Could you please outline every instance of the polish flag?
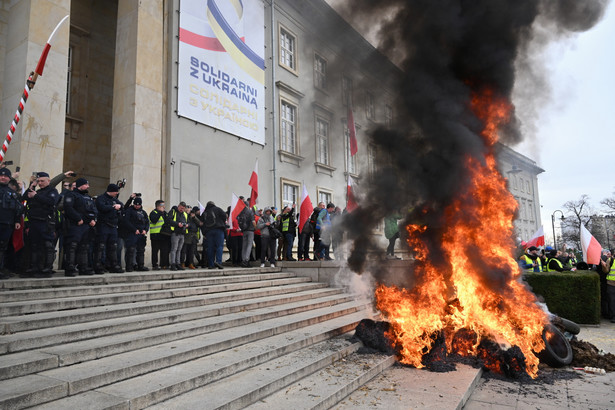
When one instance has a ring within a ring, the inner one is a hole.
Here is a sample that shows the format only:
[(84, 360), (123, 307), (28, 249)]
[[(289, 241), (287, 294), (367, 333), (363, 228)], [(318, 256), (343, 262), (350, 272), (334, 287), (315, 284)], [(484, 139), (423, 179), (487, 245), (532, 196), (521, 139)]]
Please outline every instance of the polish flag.
[(15, 252), (19, 251), (20, 249), (24, 247), (24, 236), (23, 238), (24, 230), (24, 220), (23, 216), (22, 216), (19, 222), (20, 222), (20, 228), (18, 229), (14, 229), (13, 233), (12, 234), (12, 241), (13, 247)]
[(240, 199), (236, 194), (232, 193), (231, 210), (229, 218), (230, 219), (229, 224), (231, 230), (238, 230), (239, 226), (237, 218), (240, 213), (246, 208), (244, 201)]
[(532, 246), (538, 247), (546, 245), (545, 244), (545, 240), (543, 226), (541, 226), (534, 234), (530, 240), (524, 245), (525, 250), (526, 249)]
[(201, 202), (197, 200), (200, 212), (200, 215), (204, 215), (205, 207), (202, 203), (199, 203)]
[(348, 107), (347, 124), (349, 135), (349, 139), (350, 151), (352, 157), (358, 152), (358, 146), (356, 136), (356, 130), (355, 125), (352, 108), (349, 103)]
[(358, 208), (358, 205), (354, 195), (352, 178), (349, 174), (348, 178), (347, 189), (347, 201), (346, 208), (348, 212), (351, 212)]
[(582, 223), (581, 225), (581, 243), (583, 254), (583, 260), (588, 264), (592, 265), (596, 265), (600, 263), (600, 260), (602, 247), (586, 228)]
[(255, 167), (253, 173), (252, 173), (248, 184), (251, 188), (250, 203), (250, 207), (252, 207), (257, 204), (258, 192), (258, 160), (257, 158), (255, 165)]
[(299, 233), (301, 233), (306, 221), (310, 218), (313, 211), (313, 206), (311, 201), (305, 184), (303, 184), (303, 190), (299, 214)]

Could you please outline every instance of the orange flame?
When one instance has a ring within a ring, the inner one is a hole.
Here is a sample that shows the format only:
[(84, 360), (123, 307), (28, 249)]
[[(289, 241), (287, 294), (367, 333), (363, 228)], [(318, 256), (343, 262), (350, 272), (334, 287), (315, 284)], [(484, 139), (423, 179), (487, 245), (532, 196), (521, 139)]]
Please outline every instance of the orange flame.
[[(376, 291), (376, 306), (393, 326), (390, 337), (400, 349), (401, 362), (421, 368), (423, 356), (433, 347), (436, 333), (444, 329), (448, 351), (466, 355), (475, 353), (480, 342), (485, 338), (518, 346), (526, 358), (526, 371), (532, 378), (537, 376), (539, 360), (534, 353), (545, 349), (542, 337), (543, 328), (547, 321), (546, 315), (536, 304), (535, 296), (520, 281), (521, 272), (512, 256), (514, 245), (512, 241), (513, 220), (517, 205), (514, 198), (507, 189), (505, 180), (498, 171), (492, 148), (498, 139), (497, 130), (508, 121), (512, 107), (506, 100), (495, 97), (490, 90), (472, 98), (472, 109), (484, 122), (485, 126), (481, 134), (487, 146), (487, 154), (481, 160), (471, 157), (465, 159), (470, 183), (444, 211), (443, 232), (441, 239), (444, 261), (431, 262), (428, 247), (420, 238), (430, 227), (413, 225), (407, 226), (409, 246), (415, 251), (417, 284), (410, 290), (380, 285)], [(467, 328), (477, 335), (471, 342), (452, 344), (455, 333)], [(488, 366), (497, 371), (498, 363)]]

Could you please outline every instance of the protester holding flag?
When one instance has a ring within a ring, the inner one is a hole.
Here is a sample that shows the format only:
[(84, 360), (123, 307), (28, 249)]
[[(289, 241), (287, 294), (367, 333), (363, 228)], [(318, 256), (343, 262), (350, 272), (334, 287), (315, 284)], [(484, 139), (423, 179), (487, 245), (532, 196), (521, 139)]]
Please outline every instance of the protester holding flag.
[(299, 232), (298, 253), (298, 261), (310, 261), (309, 254), (310, 237), (312, 236), (314, 227), (311, 222), (311, 216), (313, 212), (313, 206), (306, 187), (304, 183), (301, 202), (300, 206), (298, 228)]

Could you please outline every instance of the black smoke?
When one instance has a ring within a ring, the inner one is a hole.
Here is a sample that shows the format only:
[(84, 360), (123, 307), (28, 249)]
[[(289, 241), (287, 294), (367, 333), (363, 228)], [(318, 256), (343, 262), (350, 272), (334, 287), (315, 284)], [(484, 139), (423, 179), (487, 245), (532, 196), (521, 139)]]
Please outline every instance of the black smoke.
[[(547, 25), (550, 39), (591, 28), (601, 19), (607, 4), (605, 0), (347, 0), (345, 14), (355, 26), (367, 28), (375, 22), (374, 16), (381, 16), (378, 42), (380, 51), (395, 60), (400, 69), (397, 87), (399, 91), (394, 105), (396, 124), (392, 127), (381, 126), (368, 130), (370, 143), (376, 147), (378, 168), (366, 183), (361, 184), (362, 197), (359, 208), (346, 218), (344, 225), (352, 244), (349, 266), (357, 273), (366, 269), (367, 255), (378, 249), (371, 234), (385, 216), (400, 212), (405, 216), (405, 223), (416, 222), (429, 226), (429, 234), (423, 238), (430, 251), (431, 262), (437, 262), (440, 256), (440, 237), (443, 227), (442, 211), (466, 188), (468, 174), (464, 164), (468, 155), (481, 160), (489, 149), (479, 135), (484, 125), (468, 107), (472, 93), (488, 88), (510, 101), (517, 75), (515, 62), (527, 56), (529, 46), (536, 36), (539, 24), (542, 38)], [(500, 133), (502, 141), (513, 145), (521, 140), (520, 122), (513, 111), (513, 118)]]

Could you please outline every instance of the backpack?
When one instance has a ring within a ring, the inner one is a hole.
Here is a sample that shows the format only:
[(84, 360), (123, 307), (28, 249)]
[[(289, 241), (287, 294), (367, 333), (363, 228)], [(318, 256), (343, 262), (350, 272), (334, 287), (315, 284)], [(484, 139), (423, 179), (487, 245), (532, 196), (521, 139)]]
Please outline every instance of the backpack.
[(242, 231), (245, 231), (249, 229), (251, 225), (251, 211), (247, 208), (246, 208), (238, 215), (237, 219), (239, 227)]
[(216, 217), (214, 211), (214, 207), (212, 207), (207, 211), (205, 212), (204, 223), (204, 227), (207, 229), (211, 229), (215, 227), (216, 225)]

